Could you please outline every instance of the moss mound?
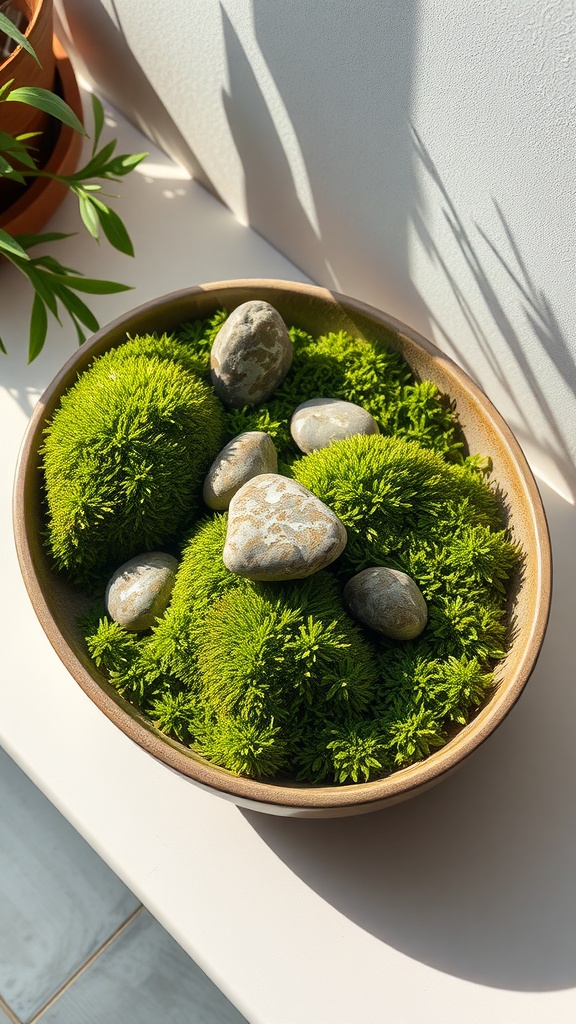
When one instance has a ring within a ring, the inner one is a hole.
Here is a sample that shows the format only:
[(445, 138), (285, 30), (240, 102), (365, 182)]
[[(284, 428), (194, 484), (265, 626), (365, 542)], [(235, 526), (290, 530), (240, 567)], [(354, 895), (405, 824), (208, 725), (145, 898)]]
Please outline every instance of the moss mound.
[(334, 510), (348, 529), (348, 545), (333, 569), (346, 579), (369, 565), (385, 565), (406, 572), (417, 582), (428, 605), (429, 623), (417, 645), (438, 656), (480, 657), (483, 662), (502, 657), (505, 652), (506, 614), (504, 598), (506, 584), (520, 556), (507, 537), (498, 500), (478, 471), (469, 466), (452, 466), (440, 455), (408, 440), (377, 436), (354, 437), (302, 458), (293, 468), (294, 477)]
[[(222, 423), (208, 384), (210, 347), (227, 314), (223, 311), (211, 319), (183, 325), (176, 337), (133, 339), (94, 366), (90, 402), (74, 398), (75, 388), (63, 403), (52, 444), (55, 464), (75, 464), (75, 439), (93, 471), (93, 506), (75, 508), (83, 491), (81, 472), (65, 479), (76, 518), (67, 510), (50, 524), (56, 538), (71, 533), (60, 562), (77, 580), (91, 579), (108, 545), (112, 521), (97, 488), (103, 452), (120, 451), (106, 478), (120, 462), (137, 478), (139, 447), (112, 448), (124, 435), (120, 416), (104, 439), (92, 437), (86, 425), (101, 407), (114, 407), (107, 394), (111, 373), (125, 381), (118, 404), (127, 403), (141, 379), (177, 380), (203, 398), (192, 429), (177, 402), (161, 417), (164, 470), (170, 473), (172, 490), (162, 492), (176, 517), (182, 492), (180, 448), (171, 432), (175, 422), (197, 439), (204, 461), (185, 502), (187, 513), (168, 535), (178, 540), (189, 530), (168, 612), (147, 635), (129, 634), (97, 608), (84, 628), (89, 651), (121, 693), (161, 729), (229, 771), (259, 779), (286, 777), (316, 784), (364, 782), (409, 765), (442, 746), (485, 700), (493, 684), (493, 662), (504, 655), (507, 642), (506, 587), (521, 558), (505, 531), (500, 501), (487, 482), (488, 461), (464, 454), (455, 411), (429, 382), (416, 382), (401, 356), (383, 346), (336, 333), (315, 340), (297, 328), (290, 329), (296, 352), (292, 369), (274, 397), (260, 407), (223, 412), (223, 434), (211, 444), (205, 432)], [(278, 447), (282, 468), (332, 508), (348, 528), (348, 546), (330, 569), (291, 583), (253, 583), (228, 572), (222, 560), (228, 517), (220, 514), (192, 523), (203, 475), (223, 442), (245, 430), (267, 430)], [(382, 564), (399, 569), (415, 578), (428, 604), (429, 624), (418, 639), (407, 642), (388, 641), (360, 628), (345, 612), (340, 594), (348, 577), (368, 566)], [(298, 403), (324, 394), (354, 402), (369, 410), (379, 423), (381, 435), (352, 438), (302, 458), (289, 435), (289, 420)], [(100, 547), (92, 562), (78, 566), (73, 560), (86, 521)], [(125, 499), (127, 532), (132, 537), (140, 512)], [(82, 418), (77, 438), (64, 416), (71, 399), (70, 420)], [(167, 543), (140, 537), (135, 550)], [(142, 498), (135, 480), (121, 489)]]
[[(404, 439), (370, 436), (341, 441), (294, 464), (294, 475), (336, 511), (348, 527), (349, 544), (334, 566), (307, 579), (285, 583), (252, 583), (227, 571), (222, 559), (228, 517), (219, 514), (198, 524), (185, 549), (169, 609), (147, 638), (126, 641), (117, 625), (103, 620), (87, 640), (91, 653), (112, 666), (111, 677), (121, 691), (155, 720), (217, 765), (250, 777), (288, 776), (312, 783), (366, 781), (427, 756), (483, 702), (492, 685), (492, 660), (503, 656), (506, 636), (505, 585), (520, 556), (503, 529), (498, 501), (475, 468), (448, 464), (442, 456)], [(411, 573), (428, 602), (429, 622), (423, 634), (413, 642), (388, 641), (360, 628), (345, 614), (340, 593), (345, 580), (368, 564), (387, 564)]]
[(57, 568), (78, 584), (89, 587), (103, 583), (115, 568), (132, 555), (177, 541), (198, 513), (203, 476), (223, 443), (222, 408), (215, 396), (191, 369), (192, 363), (181, 346), (165, 338), (135, 339), (97, 359), (62, 399), (47, 432), (42, 451), (48, 519), (48, 544)]
[(364, 713), (375, 702), (378, 671), (376, 653), (344, 611), (337, 582), (327, 571), (289, 585), (252, 583), (228, 572), (221, 561), (227, 517), (221, 516), (200, 525), (185, 549), (168, 612), (147, 637), (135, 637), (99, 613), (85, 626), (89, 650), (96, 663), (107, 669), (120, 692), (144, 711), (162, 728), (191, 744), (214, 763), (241, 774), (261, 778), (281, 772), (296, 775), (311, 738), (328, 721), (341, 725)]

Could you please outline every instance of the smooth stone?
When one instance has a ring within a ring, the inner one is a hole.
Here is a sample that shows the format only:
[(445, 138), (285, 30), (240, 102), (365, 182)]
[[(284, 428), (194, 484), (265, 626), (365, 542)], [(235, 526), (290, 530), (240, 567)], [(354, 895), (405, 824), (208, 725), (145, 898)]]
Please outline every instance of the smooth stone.
[(141, 631), (150, 628), (165, 611), (169, 602), (179, 562), (176, 558), (163, 552), (147, 552), (132, 558), (119, 567), (111, 578), (106, 588), (105, 599), (106, 608), (110, 617), (130, 631)]
[(227, 406), (242, 407), (257, 404), (270, 397), (284, 378), (291, 366), (293, 357), (293, 346), (285, 324), (277, 311), (268, 302), (253, 300), (240, 305), (229, 316), (215, 338), (211, 352), (210, 366), (212, 382), (217, 395)]
[(205, 479), (203, 489), (203, 498), (208, 507), (215, 510), (223, 510), (227, 509), (234, 494), (249, 480), (258, 475), (265, 473), (275, 473), (277, 469), (277, 451), (271, 438), (266, 432), (250, 431), (241, 434), (231, 440), (223, 449), (212, 464)]
[(346, 529), (336, 515), (303, 485), (277, 474), (266, 474), (254, 478), (248, 482), (235, 494), (230, 503), (227, 535), (223, 555), (224, 564), (232, 572), (252, 580), (275, 581), (304, 578), (324, 568), (336, 559), (344, 549), (347, 539)]
[(379, 434), (378, 424), (369, 412), (356, 404), (338, 399), (320, 397), (305, 402), (297, 407), (291, 419), (290, 428), (294, 441), (303, 452), (309, 453), (328, 446), (333, 442), (341, 440), (357, 435)]
[(423, 596), (416, 583), (410, 576), (400, 571), (379, 566), (365, 569), (348, 581), (344, 588), (343, 595), (344, 603), (351, 616), (364, 625), (387, 637), (400, 640), (414, 639), (422, 632), (426, 625), (428, 618), (427, 606)]

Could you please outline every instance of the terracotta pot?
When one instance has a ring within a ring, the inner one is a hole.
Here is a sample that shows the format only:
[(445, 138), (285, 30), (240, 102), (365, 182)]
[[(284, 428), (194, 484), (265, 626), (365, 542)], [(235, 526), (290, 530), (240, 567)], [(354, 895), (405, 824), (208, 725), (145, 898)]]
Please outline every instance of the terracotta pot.
[[(0, 85), (13, 79), (13, 88), (24, 86), (42, 87), (51, 91), (54, 85), (55, 75), (55, 58), (52, 45), (53, 31), (53, 0), (13, 0), (13, 5), (22, 11), (28, 23), (24, 34), (36, 52), (40, 66), (26, 50), (18, 46), (0, 66)], [(0, 108), (0, 130), (15, 135), (31, 131), (44, 131), (48, 122), (48, 116), (39, 111), (20, 103), (1, 103)]]
[[(68, 194), (68, 187), (56, 181), (38, 178), (25, 188), (16, 185), (9, 202), (5, 202), (5, 194), (0, 187), (0, 227), (12, 235), (23, 233), (38, 233)], [(59, 174), (70, 174), (76, 169), (82, 146), (82, 137), (79, 133), (51, 118), (47, 135), (50, 150), (44, 169), (50, 173)], [(58, 40), (53, 36), (53, 52), (55, 63), (55, 91), (66, 101), (79, 119), (83, 120), (82, 102), (74, 71), (70, 61)]]
[[(383, 313), (361, 302), (309, 285), (279, 281), (253, 280), (202, 285), (156, 299), (127, 313), (98, 332), (75, 353), (51, 383), (36, 406), (23, 443), (15, 484), (14, 513), (16, 544), (22, 574), (37, 615), (52, 645), (74, 678), (93, 701), (124, 733), (161, 761), (211, 791), (241, 805), (270, 813), (303, 817), (330, 817), (374, 811), (411, 797), (443, 779), (481, 745), (506, 717), (524, 688), (537, 659), (546, 628), (551, 594), (551, 556), (546, 520), (536, 483), (516, 439), (491, 403), (466, 373), (425, 338)], [(514, 627), (507, 656), (496, 666), (496, 688), (478, 712), (446, 745), (427, 758), (377, 781), (341, 786), (310, 786), (286, 782), (266, 783), (232, 775), (159, 732), (148, 719), (125, 701), (90, 659), (77, 622), (91, 600), (53, 571), (42, 540), (44, 530), (42, 477), (38, 455), (45, 428), (65, 392), (96, 357), (139, 333), (171, 331), (184, 321), (208, 317), (224, 307), (230, 311), (250, 299), (263, 299), (276, 307), (287, 323), (297, 324), (312, 335), (346, 330), (355, 336), (379, 339), (402, 354), (418, 378), (433, 380), (444, 395), (456, 402), (460, 423), (470, 450), (491, 456), (509, 529), (524, 551), (523, 571), (515, 577), (509, 596), (509, 615)]]

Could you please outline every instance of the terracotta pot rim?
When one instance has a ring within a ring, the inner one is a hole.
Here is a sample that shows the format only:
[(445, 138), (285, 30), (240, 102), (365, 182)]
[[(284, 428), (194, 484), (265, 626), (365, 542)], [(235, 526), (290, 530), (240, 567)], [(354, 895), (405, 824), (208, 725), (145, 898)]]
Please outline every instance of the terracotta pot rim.
[[(31, 1), (22, 0), (21, 6), (29, 8), (33, 6), (32, 15), (23, 34), (27, 40), (30, 35), (34, 33), (38, 22), (43, 15), (43, 8), (46, 6), (47, 0), (39, 0), (34, 7)], [(11, 63), (17, 63), (19, 59), (25, 54), (30, 56), (19, 43), (4, 61), (0, 65), (0, 76), (3, 76), (5, 71)]]
[[(140, 305), (101, 329), (66, 363), (39, 400), (24, 439), (16, 477), (14, 503), (16, 545), (23, 577), (37, 615), (55, 650), (78, 683), (103, 712), (131, 738), (165, 764), (191, 778), (194, 782), (239, 804), (266, 812), (326, 816), (376, 810), (425, 790), (459, 765), (501, 724), (521, 694), (536, 663), (546, 629), (550, 609), (552, 569), (549, 535), (544, 510), (534, 477), (515, 436), (483, 392), (462, 369), (431, 342), (397, 320), (367, 304), (320, 287), (283, 281), (252, 279), (205, 284), (175, 292)], [(484, 419), (509, 463), (522, 504), (521, 514), (533, 539), (532, 562), (534, 607), (530, 606), (526, 633), (512, 678), (503, 685), (455, 737), (426, 759), (378, 780), (346, 786), (301, 786), (290, 783), (267, 783), (239, 777), (197, 758), (187, 748), (161, 735), (137, 712), (121, 700), (89, 662), (76, 654), (63, 636), (37, 572), (26, 517), (26, 502), (38, 482), (36, 451), (43, 424), (48, 420), (63, 391), (95, 356), (123, 341), (126, 333), (139, 333), (147, 321), (155, 331), (164, 314), (168, 317), (171, 330), (181, 312), (199, 316), (213, 297), (217, 309), (228, 295), (232, 307), (245, 299), (262, 297), (282, 303), (283, 296), (326, 307), (351, 317), (374, 319), (384, 329), (396, 333), (400, 344), (422, 352), (434, 369), (448, 377)], [(203, 299), (207, 300), (195, 314), (191, 312)]]
[[(20, 197), (0, 214), (0, 227), (13, 235), (24, 233), (36, 233), (50, 218), (66, 197), (68, 191), (67, 187), (56, 181), (44, 178), (35, 178)], [(53, 149), (43, 169), (52, 174), (69, 173), (76, 169), (83, 142), (82, 136), (68, 125), (61, 123)], [(73, 67), (58, 38), (54, 34), (53, 39), (56, 80), (60, 87), (59, 92), (82, 123), (83, 113), (81, 96)]]

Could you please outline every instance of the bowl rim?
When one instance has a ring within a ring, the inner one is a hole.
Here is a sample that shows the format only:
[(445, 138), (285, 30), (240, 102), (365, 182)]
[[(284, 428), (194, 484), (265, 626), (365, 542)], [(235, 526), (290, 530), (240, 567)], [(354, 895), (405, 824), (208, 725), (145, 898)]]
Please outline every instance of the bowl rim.
[[(44, 391), (36, 405), (24, 435), (16, 469), (13, 500), (13, 521), (17, 554), (23, 579), (37, 616), (53, 648), (80, 687), (114, 724), (153, 756), (203, 787), (248, 807), (285, 813), (316, 810), (347, 813), (384, 807), (422, 791), (456, 768), (494, 732), (519, 698), (536, 664), (549, 619), (552, 581), (551, 547), (548, 527), (540, 493), (530, 467), (515, 436), (483, 391), (456, 362), (442, 352), (436, 345), (405, 324), (369, 304), (316, 285), (280, 280), (255, 278), (213, 282), (177, 290), (138, 305), (101, 328), (69, 358)], [(538, 599), (522, 657), (511, 682), (503, 690), (497, 691), (484, 708), (482, 719), (473, 718), (449, 742), (423, 760), (378, 780), (339, 786), (315, 786), (259, 781), (238, 776), (195, 756), (182, 745), (158, 732), (144, 717), (119, 696), (113, 697), (79, 659), (64, 639), (46, 599), (35, 568), (24, 513), (26, 493), (37, 477), (37, 440), (64, 381), (79, 364), (85, 365), (108, 347), (105, 343), (109, 334), (123, 328), (129, 320), (155, 314), (165, 306), (193, 299), (195, 295), (234, 289), (258, 291), (272, 290), (320, 300), (374, 320), (423, 349), (435, 362), (441, 365), (483, 410), (504, 441), (526, 495), (535, 541)]]

